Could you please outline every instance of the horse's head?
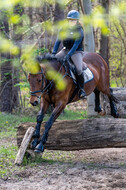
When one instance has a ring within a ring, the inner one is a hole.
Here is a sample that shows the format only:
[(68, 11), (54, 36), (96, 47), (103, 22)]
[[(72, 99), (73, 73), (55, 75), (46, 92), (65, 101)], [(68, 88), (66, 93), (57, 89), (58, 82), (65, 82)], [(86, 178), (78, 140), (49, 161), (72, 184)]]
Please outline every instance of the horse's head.
[(46, 77), (46, 72), (50, 67), (51, 66), (50, 63), (54, 65), (56, 67), (59, 65), (55, 64), (52, 63), (56, 63), (57, 59), (56, 57), (52, 57), (52, 55), (48, 54), (43, 55), (45, 56), (38, 56), (36, 60), (40, 63), (42, 63), (44, 61), (47, 63), (45, 64), (41, 64), (40, 68), (40, 72), (36, 74), (33, 74), (29, 73), (28, 79), (30, 86), (30, 91), (31, 95), (30, 99), (30, 103), (34, 106), (38, 105), (39, 102), (41, 97), (42, 93), (44, 93), (47, 80)]
[(38, 105), (38, 104), (40, 101), (42, 90), (44, 87), (45, 85), (44, 74), (42, 69), (39, 73), (35, 74), (33, 74), (29, 73), (28, 78), (28, 79), (30, 86), (30, 92), (31, 94), (30, 99), (30, 103), (34, 106)]

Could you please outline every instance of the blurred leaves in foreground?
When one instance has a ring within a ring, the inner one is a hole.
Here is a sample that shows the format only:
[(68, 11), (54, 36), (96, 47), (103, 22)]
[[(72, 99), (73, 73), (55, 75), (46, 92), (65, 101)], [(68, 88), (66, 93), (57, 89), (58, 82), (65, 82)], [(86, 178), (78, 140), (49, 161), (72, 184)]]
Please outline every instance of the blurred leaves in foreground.
[[(122, 0), (117, 3), (115, 3), (111, 4), (110, 8), (109, 15), (106, 14), (104, 8), (100, 6), (96, 6), (92, 11), (93, 12), (89, 15), (81, 15), (80, 23), (84, 26), (84, 29), (85, 33), (89, 31), (88, 28), (89, 30), (90, 25), (94, 25), (92, 26), (95, 27), (101, 28), (101, 31), (103, 35), (109, 35), (110, 33), (107, 23), (112, 22), (116, 22), (118, 23), (119, 18), (126, 18), (126, 2)], [(0, 0), (0, 8), (1, 10), (6, 12), (7, 10), (8, 19), (9, 17), (9, 24), (12, 25), (17, 25), (21, 22), (26, 22), (27, 24), (25, 25), (28, 25), (30, 21), (29, 20), (24, 14), (21, 17), (19, 14), (15, 14), (14, 7), (20, 4), (23, 8), (28, 7), (41, 7), (46, 3), (51, 4), (53, 5), (56, 1), (63, 8), (71, 2), (71, 0), (60, 0), (62, 1), (54, 0), (8, 0)], [(27, 47), (23, 46), (22, 51), (21, 62), (24, 62), (24, 66), (25, 70), (34, 74), (40, 71), (40, 66), (35, 59), (34, 54), (34, 49), (31, 49), (31, 46)], [(54, 23), (48, 19), (45, 23), (44, 20), (41, 24), (42, 29), (46, 31), (48, 31), (48, 33), (55, 34), (57, 35), (57, 33), (61, 28), (65, 28), (64, 29), (60, 34), (58, 38), (63, 39), (67, 37), (69, 28), (67, 20), (60, 21), (56, 23)], [(20, 50), (18, 46), (14, 44), (13, 39), (9, 38), (1, 32), (0, 35), (0, 52), (3, 53), (10, 52), (13, 56), (17, 56), (20, 52)], [(59, 74), (56, 74), (53, 70), (49, 70), (47, 74), (47, 77), (54, 80), (58, 89), (60, 90), (65, 88), (66, 85), (64, 81)], [(18, 26), (16, 29), (16, 34), (23, 33), (24, 35), (27, 31), (28, 29), (26, 26), (26, 28), (22, 26)], [(2, 19), (2, 16), (0, 16), (0, 19)], [(37, 26), (36, 29), (37, 31)]]

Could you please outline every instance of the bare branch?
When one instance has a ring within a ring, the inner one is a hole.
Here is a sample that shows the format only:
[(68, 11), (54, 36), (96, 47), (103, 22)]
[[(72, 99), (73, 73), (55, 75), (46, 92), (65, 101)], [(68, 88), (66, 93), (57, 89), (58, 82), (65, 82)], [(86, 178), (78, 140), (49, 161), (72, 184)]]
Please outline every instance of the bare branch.
[(82, 2), (83, 1), (79, 0), (80, 6), (83, 14), (85, 14), (85, 13)]

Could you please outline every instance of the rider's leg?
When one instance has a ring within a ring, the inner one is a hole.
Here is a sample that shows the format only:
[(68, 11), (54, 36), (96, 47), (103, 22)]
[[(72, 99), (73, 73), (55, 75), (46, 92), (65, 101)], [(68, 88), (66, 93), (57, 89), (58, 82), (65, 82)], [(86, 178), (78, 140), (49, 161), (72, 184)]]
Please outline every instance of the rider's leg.
[[(83, 70), (84, 66), (83, 61), (83, 52), (78, 52), (74, 53), (71, 57), (71, 58), (76, 68), (77, 72), (77, 81), (78, 83), (80, 88), (79, 93), (79, 98), (85, 98), (86, 96), (86, 92), (84, 90), (84, 81)], [(85, 68), (86, 70), (86, 66), (85, 64)]]

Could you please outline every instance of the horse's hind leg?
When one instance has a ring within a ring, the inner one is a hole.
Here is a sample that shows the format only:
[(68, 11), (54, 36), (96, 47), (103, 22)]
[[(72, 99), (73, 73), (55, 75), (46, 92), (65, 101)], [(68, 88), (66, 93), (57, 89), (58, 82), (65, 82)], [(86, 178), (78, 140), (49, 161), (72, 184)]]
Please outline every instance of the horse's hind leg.
[(114, 96), (113, 91), (109, 86), (107, 89), (103, 91), (102, 89), (102, 92), (108, 96), (110, 103), (111, 115), (116, 118), (120, 117), (119, 116), (119, 112), (118, 114), (116, 103), (118, 103), (118, 101), (116, 97)]
[(95, 96), (95, 111), (99, 113), (100, 112), (102, 111), (100, 104), (100, 99), (99, 94), (100, 96), (100, 92), (97, 88), (94, 90)]
[(118, 118), (119, 116), (119, 112), (118, 114), (116, 103), (118, 103), (118, 101), (114, 95), (113, 96), (113, 91), (110, 87), (110, 94), (109, 98), (110, 102), (111, 114), (113, 117)]

